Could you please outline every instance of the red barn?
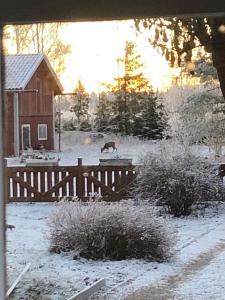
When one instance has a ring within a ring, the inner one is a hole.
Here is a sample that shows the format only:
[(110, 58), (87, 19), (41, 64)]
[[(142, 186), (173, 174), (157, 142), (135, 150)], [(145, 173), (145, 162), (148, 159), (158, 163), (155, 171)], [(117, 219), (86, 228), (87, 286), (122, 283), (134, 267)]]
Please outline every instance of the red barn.
[(63, 88), (58, 79), (49, 62), (44, 54), (19, 54), (17, 55), (6, 55), (5, 60), (5, 71), (6, 75), (5, 81), (6, 103), (5, 116), (6, 120), (5, 137), (6, 141), (5, 146), (5, 156), (15, 155), (19, 155), (20, 151), (29, 148), (38, 149), (43, 146), (47, 150), (54, 150), (54, 124), (55, 120), (54, 103), (54, 96), (62, 93)]

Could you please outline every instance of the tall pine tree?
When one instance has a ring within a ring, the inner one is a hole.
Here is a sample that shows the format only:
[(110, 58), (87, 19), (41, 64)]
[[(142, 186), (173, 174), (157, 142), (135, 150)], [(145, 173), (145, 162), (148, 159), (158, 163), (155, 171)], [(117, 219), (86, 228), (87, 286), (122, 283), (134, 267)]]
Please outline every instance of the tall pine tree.
[(107, 93), (103, 92), (100, 94), (99, 95), (99, 102), (97, 107), (97, 111), (95, 115), (96, 115), (95, 120), (95, 127), (98, 131), (103, 132), (109, 131), (113, 131), (113, 129), (111, 126), (110, 122), (112, 114), (112, 105), (110, 99), (109, 101), (109, 96)]
[(77, 84), (74, 90), (74, 94), (72, 98), (73, 104), (73, 105), (70, 110), (72, 113), (73, 111), (75, 115), (77, 120), (78, 125), (81, 130), (87, 128), (85, 127), (90, 127), (89, 124), (89, 117), (90, 119), (89, 110), (89, 103), (90, 99), (89, 95), (86, 91), (85, 88), (80, 79), (79, 79)]
[(141, 62), (141, 56), (136, 51), (136, 47), (134, 43), (126, 41), (124, 55), (124, 57), (117, 59), (117, 63), (123, 66), (124, 72), (123, 76), (115, 78), (115, 84), (111, 85), (104, 84), (114, 96), (114, 101), (112, 101), (112, 115), (110, 119), (110, 124), (115, 131), (127, 135), (137, 135), (148, 138), (157, 138), (161, 136), (167, 122), (162, 122), (163, 114), (163, 106), (158, 104), (157, 97), (154, 96), (152, 89), (142, 70), (144, 66)]

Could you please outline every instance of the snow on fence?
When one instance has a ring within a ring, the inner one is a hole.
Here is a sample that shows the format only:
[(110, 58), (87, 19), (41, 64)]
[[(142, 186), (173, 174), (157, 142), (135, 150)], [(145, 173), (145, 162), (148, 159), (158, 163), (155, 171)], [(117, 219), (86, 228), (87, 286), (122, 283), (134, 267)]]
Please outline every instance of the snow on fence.
[(76, 197), (84, 201), (92, 197), (100, 196), (107, 201), (117, 201), (129, 196), (128, 190), (129, 190), (135, 177), (135, 167), (131, 165), (95, 166), (90, 165), (86, 166), (82, 165), (82, 159), (78, 159), (78, 166), (45, 166), (23, 167), (7, 167), (7, 186), (8, 202), (48, 202), (57, 201), (62, 197)]

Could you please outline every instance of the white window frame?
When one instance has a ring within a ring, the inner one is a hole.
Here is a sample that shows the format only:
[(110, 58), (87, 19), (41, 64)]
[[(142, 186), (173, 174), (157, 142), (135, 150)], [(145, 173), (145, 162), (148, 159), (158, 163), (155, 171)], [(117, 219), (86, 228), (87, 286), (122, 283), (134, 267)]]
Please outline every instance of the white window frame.
[(22, 150), (26, 150), (24, 149), (23, 138), (23, 128), (27, 128), (25, 127), (29, 128), (29, 144), (31, 148), (31, 129), (30, 124), (22, 124), (21, 128), (22, 130)]
[[(48, 138), (48, 125), (43, 123), (44, 124), (38, 124), (38, 140), (47, 140)], [(43, 127), (44, 125), (46, 132), (46, 137), (40, 137), (40, 131), (39, 131), (41, 127)]]

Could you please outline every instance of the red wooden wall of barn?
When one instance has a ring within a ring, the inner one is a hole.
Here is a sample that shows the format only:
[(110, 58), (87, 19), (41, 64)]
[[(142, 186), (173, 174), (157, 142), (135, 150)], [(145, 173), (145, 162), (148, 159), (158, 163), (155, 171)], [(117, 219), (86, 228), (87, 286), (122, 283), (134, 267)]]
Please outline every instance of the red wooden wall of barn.
[[(43, 61), (34, 74), (25, 88), (25, 90), (38, 90), (38, 93), (27, 93), (19, 92), (19, 130), (20, 150), (22, 150), (22, 124), (30, 124), (31, 147), (34, 149), (39, 149), (40, 145), (43, 145), (46, 150), (54, 150), (54, 109), (53, 105), (54, 97), (54, 91), (59, 92), (59, 89), (45, 61)], [(14, 121), (13, 92), (8, 92), (7, 97), (5, 115), (6, 120), (5, 135), (5, 156), (9, 156), (14, 155)], [(47, 124), (47, 140), (38, 140), (38, 124)]]
[[(20, 114), (19, 118), (20, 128), (20, 149), (22, 149), (22, 124), (30, 124), (31, 134), (31, 145), (33, 149), (38, 149), (40, 145), (43, 145), (45, 149), (50, 150), (54, 150), (54, 128), (53, 124), (54, 118), (53, 100), (53, 96), (55, 88), (54, 85), (54, 81), (50, 72), (45, 62), (43, 61), (27, 85), (25, 89), (37, 89), (39, 93), (21, 93), (19, 99), (19, 108)], [(38, 141), (38, 124), (47, 124), (47, 134), (48, 132), (47, 140)]]

